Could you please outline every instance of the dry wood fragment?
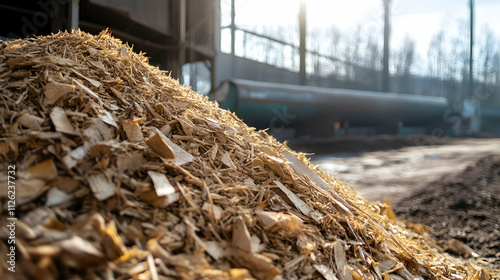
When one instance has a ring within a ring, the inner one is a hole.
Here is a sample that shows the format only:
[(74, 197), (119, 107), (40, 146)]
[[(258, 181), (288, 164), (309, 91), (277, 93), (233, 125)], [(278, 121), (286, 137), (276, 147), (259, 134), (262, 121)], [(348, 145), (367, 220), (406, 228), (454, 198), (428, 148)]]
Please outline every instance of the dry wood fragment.
[(305, 215), (310, 217), (316, 221), (316, 222), (320, 222), (323, 217), (322, 214), (314, 210), (307, 204), (299, 198), (291, 191), (280, 182), (276, 180), (275, 179), (275, 184), (282, 190), (298, 209)]
[(314, 264), (313, 266), (325, 279), (326, 280), (338, 280), (338, 279), (332, 271), (332, 270), (327, 267), (326, 265), (320, 265)]
[(48, 188), (44, 180), (38, 179), (20, 179), (16, 181), (16, 201), (20, 206), (35, 199), (41, 195)]
[(42, 179), (46, 181), (52, 180), (57, 178), (57, 169), (53, 160), (54, 159), (49, 159), (37, 164), (30, 167), (26, 170), (27, 175), (26, 175), (28, 179)]
[(228, 153), (224, 153), (221, 159), (221, 160), (227, 167), (232, 168), (236, 168), (229, 154)]
[(174, 194), (176, 190), (175, 189), (171, 184), (168, 179), (164, 174), (158, 172), (152, 171), (148, 171), (148, 174), (152, 180), (157, 195), (160, 196), (166, 196)]
[(93, 91), (89, 88), (84, 85), (77, 80), (75, 79), (73, 79), (73, 83), (74, 81), (77, 85), (78, 86), (87, 93), (93, 97), (96, 97), (94, 98), (99, 99), (99, 96)]
[(105, 174), (99, 173), (101, 174), (92, 175), (87, 178), (90, 187), (95, 196), (98, 200), (104, 200), (114, 195), (115, 193), (115, 186), (108, 179)]
[(131, 121), (129, 122), (123, 122), (122, 125), (123, 129), (125, 132), (129, 141), (134, 142), (140, 142), (144, 140), (144, 138), (139, 126), (137, 122)]
[(76, 74), (80, 77), (83, 78), (93, 85), (95, 87), (100, 87), (101, 85), (102, 84), (98, 81), (90, 78), (83, 75), (77, 71), (73, 69), (71, 69), (72, 72)]
[(59, 190), (58, 188), (52, 188), (47, 192), (47, 197), (46, 206), (54, 206), (69, 202), (73, 199), (73, 195), (67, 193)]
[(118, 125), (116, 121), (109, 111), (105, 110), (106, 109), (102, 109), (100, 110), (100, 114), (98, 114), (98, 116), (103, 122), (116, 128), (118, 128)]
[(317, 174), (308, 167), (301, 161), (288, 151), (285, 151), (281, 154), (291, 163), (291, 167), (300, 175), (306, 175), (313, 182), (319, 187), (332, 195), (335, 200), (342, 209), (348, 213), (351, 213), (349, 204), (334, 191), (328, 183)]
[(51, 105), (57, 102), (61, 97), (65, 96), (69, 93), (74, 92), (76, 88), (74, 85), (72, 85), (56, 82), (50, 82), (45, 85), (44, 92), (43, 92), (45, 96), (44, 100), (44, 104), (47, 105)]
[(301, 221), (297, 217), (290, 215), (282, 213), (271, 212), (265, 211), (257, 211), (256, 215), (258, 219), (262, 224), (265, 229), (271, 232), (274, 232), (279, 230), (283, 230), (289, 234), (293, 235), (301, 231), (303, 225)]
[(232, 238), (232, 245), (242, 250), (244, 250), (250, 252), (252, 251), (251, 241), (251, 237), (249, 232), (243, 219), (241, 216), (237, 216), (233, 223)]
[(172, 148), (171, 147), (163, 137), (158, 133), (156, 133), (151, 137), (145, 140), (147, 145), (155, 152), (161, 156), (167, 159), (175, 159), (175, 154)]
[(85, 156), (85, 148), (82, 146), (79, 147), (73, 150), (63, 157), (62, 161), (66, 166), (69, 169), (71, 169), (75, 167), (81, 159), (82, 160)]
[(45, 120), (42, 118), (32, 115), (28, 113), (24, 113), (19, 119), (19, 124), (25, 127), (35, 130), (41, 130), (42, 124), (43, 124)]
[(68, 119), (66, 113), (62, 108), (58, 107), (54, 107), (50, 113), (50, 117), (56, 129), (56, 131), (69, 134), (75, 134), (75, 130), (74, 128)]
[(338, 275), (337, 275), (340, 280), (351, 280), (353, 279), (348, 266), (347, 263), (344, 247), (341, 243), (340, 241), (336, 241), (333, 245), (334, 255), (335, 264), (337, 269)]

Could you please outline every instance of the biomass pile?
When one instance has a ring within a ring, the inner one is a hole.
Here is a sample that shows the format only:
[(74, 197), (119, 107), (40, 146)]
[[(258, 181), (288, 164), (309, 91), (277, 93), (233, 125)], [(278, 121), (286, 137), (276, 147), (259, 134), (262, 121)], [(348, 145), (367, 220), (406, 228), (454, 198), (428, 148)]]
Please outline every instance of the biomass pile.
[(433, 228), (432, 236), (441, 241), (442, 247), (452, 253), (466, 256), (478, 254), (485, 258), (483, 262), (500, 271), (500, 155), (491, 155), (480, 159), (473, 165), (468, 167), (457, 176), (446, 176), (430, 184), (422, 190), (415, 193), (398, 203), (397, 212), (398, 216), (407, 219), (411, 222), (424, 224)]
[[(16, 166), (16, 273), (10, 272), (6, 257), (9, 251), (7, 227), (3, 225), (0, 232), (0, 279), (324, 279), (489, 279), (488, 273), (466, 261), (441, 253), (426, 233), (417, 226), (408, 227), (396, 219), (389, 205), (369, 202), (310, 164), (303, 154), (296, 153), (263, 132), (250, 128), (232, 114), (187, 88), (147, 63), (147, 59), (104, 32), (97, 36), (78, 31), (1, 44), (0, 49), (0, 82), (2, 94), (0, 144), (1, 170)], [(2, 217), (8, 216), (6, 191), (1, 191)], [(2, 171), (2, 186), (7, 182), (7, 172)]]

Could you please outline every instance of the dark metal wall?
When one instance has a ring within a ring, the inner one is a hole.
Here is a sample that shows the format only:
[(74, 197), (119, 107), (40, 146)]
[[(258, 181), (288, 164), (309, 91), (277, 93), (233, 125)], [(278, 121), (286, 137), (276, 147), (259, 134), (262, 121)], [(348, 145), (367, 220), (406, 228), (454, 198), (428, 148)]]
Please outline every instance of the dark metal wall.
[(96, 34), (106, 29), (110, 30), (114, 36), (133, 46), (136, 51), (146, 52), (152, 64), (171, 72), (174, 78), (182, 78), (182, 65), (193, 62), (204, 61), (213, 68), (216, 54), (214, 34), (216, 17), (218, 10), (218, 0), (76, 0), (45, 0), (31, 1), (3, 0), (0, 4), (0, 36), (10, 38), (23, 38), (38, 35), (45, 35), (62, 30), (69, 30), (77, 27), (85, 31)]

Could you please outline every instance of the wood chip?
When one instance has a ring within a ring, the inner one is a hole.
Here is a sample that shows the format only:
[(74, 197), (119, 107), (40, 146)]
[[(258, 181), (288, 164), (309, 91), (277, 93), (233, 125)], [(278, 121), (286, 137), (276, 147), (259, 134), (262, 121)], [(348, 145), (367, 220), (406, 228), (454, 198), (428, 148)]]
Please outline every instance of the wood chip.
[(92, 96), (96, 98), (96, 99), (100, 99), (98, 95), (93, 91), (89, 88), (84, 85), (77, 80), (75, 79), (73, 79), (73, 82), (77, 84), (77, 86), (78, 86), (82, 89), (87, 93)]
[(137, 122), (130, 121), (132, 122), (124, 122), (122, 123), (122, 127), (126, 134), (128, 139), (132, 142), (140, 142), (144, 140), (144, 138), (140, 128)]
[(71, 123), (67, 117), (66, 113), (63, 108), (58, 107), (54, 107), (50, 113), (50, 117), (56, 129), (56, 131), (68, 134), (75, 134), (75, 130)]
[(160, 135), (160, 133), (156, 133), (151, 137), (146, 139), (145, 141), (148, 146), (155, 152), (162, 157), (166, 158), (167, 159), (175, 159), (175, 154), (173, 150), (169, 144), (165, 139), (165, 138)]
[(325, 280), (338, 280), (338, 279), (335, 275), (332, 270), (325, 265), (320, 265), (314, 264), (313, 267), (323, 276)]
[(236, 167), (233, 162), (229, 154), (228, 153), (224, 153), (221, 159), (221, 160), (227, 167), (235, 169)]
[(16, 202), (20, 205), (25, 204), (39, 197), (42, 193), (46, 191), (48, 187), (47, 186), (45, 181), (40, 179), (20, 179), (16, 181)]
[(80, 161), (85, 157), (85, 148), (82, 146), (79, 147), (73, 150), (63, 157), (62, 161), (68, 169), (71, 169), (75, 167), (78, 163)]
[(53, 159), (49, 159), (33, 166), (27, 169), (27, 178), (30, 179), (41, 179), (47, 181), (49, 181), (57, 178), (57, 169)]
[(353, 279), (347, 264), (346, 256), (344, 248), (340, 241), (336, 241), (333, 245), (334, 253), (334, 257), (335, 263), (338, 273), (338, 278), (341, 280), (351, 280)]
[(47, 195), (46, 206), (56, 206), (70, 201), (73, 199), (73, 195), (67, 193), (60, 190), (56, 188), (52, 188), (48, 191)]
[(82, 78), (83, 78), (93, 85), (95, 87), (100, 87), (101, 85), (102, 84), (98, 81), (90, 78), (83, 75), (77, 71), (73, 69), (71, 69), (73, 73), (74, 73), (81, 77)]
[(320, 188), (333, 196), (334, 201), (347, 213), (351, 214), (349, 203), (348, 203), (334, 191), (328, 183), (320, 177), (317, 173), (313, 171), (306, 165), (292, 154), (288, 151), (284, 151), (282, 154), (290, 163), (291, 166), (298, 175), (305, 175)]
[(276, 180), (275, 179), (275, 184), (279, 187), (292, 202), (303, 214), (312, 218), (317, 222), (320, 222), (323, 217), (322, 214), (317, 211), (313, 210), (310, 206), (300, 199), (291, 191), (280, 182)]
[(73, 85), (55, 82), (50, 82), (46, 84), (46, 85), (43, 92), (45, 96), (44, 100), (44, 104), (47, 105), (51, 105), (55, 103), (62, 97), (67, 95), (67, 94), (75, 91), (76, 87)]
[(101, 174), (92, 175), (87, 178), (90, 187), (96, 198), (101, 201), (109, 198), (114, 195), (115, 195), (116, 189), (116, 188), (113, 183), (111, 183), (105, 175), (101, 173)]
[(167, 196), (175, 193), (176, 191), (174, 187), (171, 184), (165, 175), (161, 173), (153, 171), (148, 171), (148, 175), (149, 175), (153, 182), (154, 188), (158, 196)]
[(250, 252), (252, 251), (252, 243), (250, 234), (242, 217), (238, 216), (234, 221), (233, 223), (232, 238), (232, 245), (242, 250), (244, 250)]
[(43, 124), (45, 120), (42, 118), (32, 115), (28, 113), (24, 113), (19, 119), (19, 124), (27, 128), (29, 128), (35, 130), (41, 130), (42, 124)]
[(100, 112), (100, 114), (98, 114), (99, 120), (100, 118), (103, 122), (116, 128), (118, 128), (118, 125), (115, 119), (114, 118), (107, 110), (101, 109)]
[(193, 161), (194, 157), (190, 154), (174, 143), (160, 131), (156, 128), (156, 132), (153, 136), (146, 140), (146, 142), (151, 149), (156, 152), (161, 156), (165, 158), (175, 159), (175, 163), (180, 166)]

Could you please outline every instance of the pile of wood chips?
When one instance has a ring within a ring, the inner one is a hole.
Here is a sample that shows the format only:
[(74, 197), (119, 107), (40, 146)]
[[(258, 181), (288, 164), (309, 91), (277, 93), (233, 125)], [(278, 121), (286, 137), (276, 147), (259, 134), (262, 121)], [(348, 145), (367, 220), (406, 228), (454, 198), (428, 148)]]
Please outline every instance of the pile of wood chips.
[[(30, 39), (0, 43), (0, 122), (1, 185), (6, 185), (8, 165), (16, 165), (16, 272), (7, 271), (8, 234), (4, 218), (0, 234), (0, 279), (341, 279), (490, 279), (489, 273), (463, 259), (455, 259), (445, 254), (432, 242), (423, 226), (405, 224), (396, 219), (389, 204), (368, 202), (354, 191), (310, 164), (303, 154), (296, 153), (263, 132), (249, 127), (231, 113), (182, 85), (148, 63), (147, 59), (105, 32), (97, 36), (77, 31)], [(7, 216), (7, 191), (3, 186), (0, 195), (3, 218)]]

